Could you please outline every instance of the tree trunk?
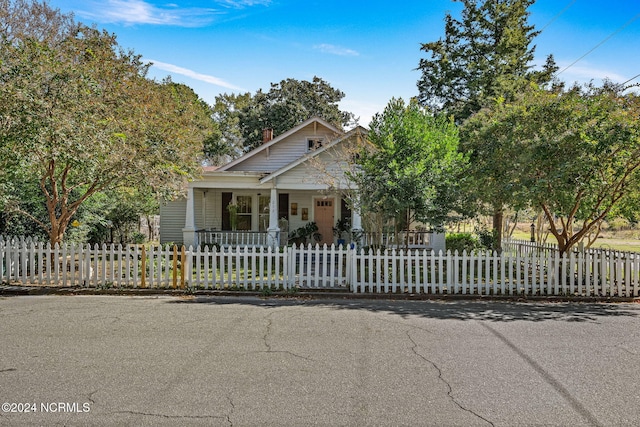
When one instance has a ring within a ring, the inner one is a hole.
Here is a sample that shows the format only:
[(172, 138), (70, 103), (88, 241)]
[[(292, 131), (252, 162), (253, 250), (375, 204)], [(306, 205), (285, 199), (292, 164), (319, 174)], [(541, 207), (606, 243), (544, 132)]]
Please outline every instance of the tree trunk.
[(51, 227), (49, 233), (49, 237), (52, 247), (57, 244), (61, 244), (63, 239), (67, 224), (57, 220), (55, 221), (51, 221)]
[(513, 222), (513, 226), (506, 230), (504, 230), (508, 232), (508, 238), (511, 238), (516, 228), (518, 223), (518, 219), (519, 213), (520, 212), (516, 211)]
[(411, 221), (411, 214), (410, 209), (407, 209), (405, 216), (405, 220), (404, 229), (406, 232), (404, 238), (405, 236), (405, 251), (409, 250), (410, 227)]
[(502, 235), (503, 223), (504, 211), (501, 209), (494, 211), (493, 218), (493, 249), (499, 253), (501, 253), (502, 245), (501, 247), (502, 241)]

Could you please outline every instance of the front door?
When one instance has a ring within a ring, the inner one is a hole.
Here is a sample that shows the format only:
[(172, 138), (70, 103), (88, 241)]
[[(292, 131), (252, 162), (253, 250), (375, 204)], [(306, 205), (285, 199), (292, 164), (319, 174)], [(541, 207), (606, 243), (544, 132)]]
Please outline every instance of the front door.
[(318, 227), (318, 231), (321, 235), (321, 240), (319, 241), (320, 245), (325, 243), (329, 245), (333, 243), (334, 212), (334, 198), (329, 198), (327, 199), (316, 199), (315, 203), (314, 214), (315, 221)]

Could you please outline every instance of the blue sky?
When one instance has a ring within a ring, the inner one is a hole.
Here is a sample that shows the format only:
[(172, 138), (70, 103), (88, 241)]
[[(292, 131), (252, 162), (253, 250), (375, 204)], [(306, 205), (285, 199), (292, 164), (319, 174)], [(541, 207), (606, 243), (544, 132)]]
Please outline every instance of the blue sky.
[[(216, 95), (223, 93), (268, 90), (271, 83), (288, 78), (308, 80), (317, 75), (345, 93), (341, 108), (355, 113), (365, 127), (373, 114), (382, 110), (392, 97), (408, 98), (417, 95), (416, 83), (421, 75), (415, 69), (423, 54), (419, 49), (421, 43), (438, 40), (444, 33), (444, 18), (447, 11), (458, 17), (462, 6), (450, 0), (408, 0), (395, 2), (334, 0), (317, 1), (275, 0), (198, 0), (171, 2), (152, 0), (49, 0), (50, 6), (75, 14), (76, 19), (116, 34), (121, 47), (133, 50), (154, 64), (150, 76), (160, 79), (170, 74), (173, 80), (190, 86), (206, 101), (212, 104)], [(561, 70), (568, 66), (558, 77), (568, 82), (592, 80), (599, 85), (605, 77), (620, 83), (640, 74), (640, 0), (538, 0), (531, 8), (530, 22), (543, 32), (535, 39), (537, 65), (543, 64), (547, 54), (553, 54)], [(574, 64), (570, 65), (593, 48), (596, 49)]]

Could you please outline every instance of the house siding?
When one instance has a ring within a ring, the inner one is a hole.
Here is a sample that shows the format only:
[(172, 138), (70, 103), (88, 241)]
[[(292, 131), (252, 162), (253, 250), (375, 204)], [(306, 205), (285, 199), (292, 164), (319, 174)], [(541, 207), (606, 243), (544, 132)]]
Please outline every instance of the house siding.
[[(239, 195), (252, 196), (252, 214), (251, 229), (257, 232), (266, 217), (264, 212), (259, 212), (259, 195), (266, 196), (271, 194), (271, 190), (275, 187), (278, 194), (288, 194), (289, 205), (285, 208), (289, 215), (288, 230), (292, 231), (315, 219), (314, 203), (316, 199), (324, 196), (334, 198), (335, 202), (335, 219), (340, 218), (340, 198), (338, 194), (331, 194), (326, 191), (330, 188), (342, 189), (350, 187), (343, 178), (337, 181), (326, 176), (341, 176), (346, 169), (345, 162), (340, 160), (347, 153), (334, 150), (334, 146), (315, 152), (311, 161), (307, 159), (309, 138), (322, 138), (327, 144), (343, 134), (318, 120), (314, 120), (307, 124), (303, 124), (253, 152), (219, 169), (206, 171), (200, 179), (190, 184), (193, 189), (193, 203), (194, 225), (196, 230), (222, 230), (223, 220), (222, 193), (233, 193), (235, 198)], [(176, 201), (164, 203), (161, 208), (161, 230), (160, 239), (162, 243), (174, 242), (181, 243), (184, 239), (193, 240), (193, 236), (183, 236), (187, 206), (186, 199), (181, 199)], [(291, 215), (291, 203), (297, 203), (297, 215)], [(309, 212), (306, 220), (302, 220), (302, 210)], [(340, 139), (337, 143), (342, 144), (350, 139)]]
[(183, 239), (182, 228), (184, 227), (186, 215), (186, 198), (164, 202), (160, 204), (160, 244), (175, 243), (182, 243)]
[(318, 124), (316, 129), (312, 123), (302, 129), (297, 133), (282, 140), (272, 146), (236, 165), (230, 168), (229, 171), (256, 171), (273, 172), (293, 162), (308, 153), (307, 146), (307, 138), (313, 138), (322, 137), (325, 141), (329, 141), (335, 137), (330, 129)]
[(197, 229), (211, 229), (220, 230), (222, 222), (221, 213), (221, 191), (218, 189), (194, 189), (194, 205), (195, 223)]
[[(330, 153), (323, 152), (318, 156), (318, 160), (311, 164), (308, 162), (304, 162), (288, 171), (277, 177), (277, 182), (279, 187), (319, 189), (324, 189), (330, 186), (336, 188), (348, 188), (349, 184), (344, 176), (344, 172), (348, 166), (346, 162), (337, 162)], [(329, 177), (339, 177), (343, 177), (339, 180)]]
[[(307, 223), (311, 221), (312, 213), (312, 195), (308, 192), (289, 192), (289, 203), (297, 203), (297, 215), (289, 215), (289, 231), (292, 231), (296, 229), (301, 227)], [(309, 215), (309, 220), (302, 221), (302, 209), (304, 208), (308, 209)]]

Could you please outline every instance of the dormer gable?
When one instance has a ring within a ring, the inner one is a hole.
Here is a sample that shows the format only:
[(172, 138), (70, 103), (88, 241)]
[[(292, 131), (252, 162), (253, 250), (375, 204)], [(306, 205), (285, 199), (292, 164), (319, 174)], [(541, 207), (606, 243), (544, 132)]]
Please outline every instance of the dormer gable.
[(237, 159), (219, 168), (218, 171), (241, 171), (269, 173), (278, 170), (299, 159), (311, 151), (319, 148), (331, 141), (342, 136), (344, 132), (322, 119), (314, 116), (297, 126), (254, 149)]

